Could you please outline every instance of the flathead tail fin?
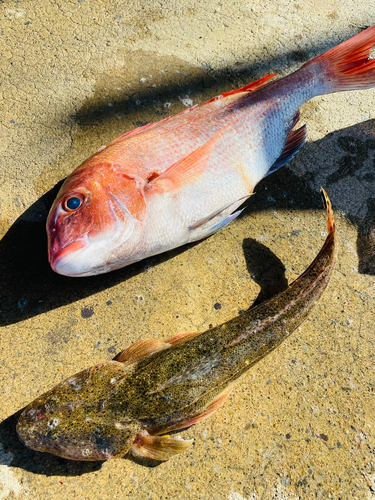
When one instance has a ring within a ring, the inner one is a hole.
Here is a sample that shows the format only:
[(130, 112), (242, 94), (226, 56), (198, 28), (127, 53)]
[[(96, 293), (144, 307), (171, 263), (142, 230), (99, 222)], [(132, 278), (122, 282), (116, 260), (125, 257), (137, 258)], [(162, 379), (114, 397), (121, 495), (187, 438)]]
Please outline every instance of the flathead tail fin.
[(305, 69), (314, 65), (319, 66), (318, 74), (322, 74), (324, 81), (320, 94), (360, 89), (367, 89), (375, 86), (375, 58), (370, 59), (371, 52), (375, 45), (375, 25), (374, 25), (310, 61), (303, 66)]
[(335, 224), (333, 216), (333, 211), (331, 202), (326, 192), (323, 188), (321, 188), (321, 192), (324, 202), (326, 208), (327, 218), (327, 229), (329, 234), (334, 233), (335, 231)]

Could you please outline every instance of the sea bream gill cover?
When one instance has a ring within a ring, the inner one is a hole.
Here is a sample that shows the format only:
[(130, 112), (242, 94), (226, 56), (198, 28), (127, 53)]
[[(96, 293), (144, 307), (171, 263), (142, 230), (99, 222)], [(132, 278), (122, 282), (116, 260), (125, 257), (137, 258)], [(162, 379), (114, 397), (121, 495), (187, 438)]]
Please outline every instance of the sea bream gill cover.
[(81, 165), (65, 180), (50, 211), (47, 222), (49, 262), (56, 272), (68, 276), (88, 276), (107, 272), (179, 246), (208, 236), (231, 222), (242, 211), (237, 209), (251, 194), (259, 181), (288, 162), (303, 145), (306, 135), (305, 125), (295, 130), (301, 105), (315, 96), (341, 91), (372, 88), (375, 84), (375, 60), (368, 58), (375, 43), (375, 25), (303, 65), (300, 69), (290, 75), (270, 83), (271, 75), (237, 90), (226, 93), (168, 119), (136, 129), (116, 139), (98, 151)]
[(178, 334), (163, 342), (153, 339), (140, 340), (118, 355), (114, 359), (87, 369), (71, 377), (39, 397), (24, 409), (17, 424), (17, 432), (24, 444), (35, 450), (47, 452), (72, 460), (104, 460), (123, 457), (128, 451), (154, 459), (164, 461), (185, 450), (192, 442), (167, 433), (186, 428), (209, 417), (225, 402), (235, 381), (258, 361), (280, 345), (304, 320), (327, 286), (333, 271), (336, 258), (335, 228), (331, 205), (327, 196), (323, 191), (326, 203), (328, 235), (320, 252), (305, 272), (285, 290), (268, 301), (221, 325), (201, 333), (186, 333)]

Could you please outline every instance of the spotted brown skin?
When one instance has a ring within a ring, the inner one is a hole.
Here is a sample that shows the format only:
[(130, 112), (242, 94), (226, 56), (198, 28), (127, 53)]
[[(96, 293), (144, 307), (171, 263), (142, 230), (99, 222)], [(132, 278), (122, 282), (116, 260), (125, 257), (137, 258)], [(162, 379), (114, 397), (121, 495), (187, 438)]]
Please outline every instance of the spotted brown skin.
[(277, 347), (301, 324), (327, 286), (333, 271), (336, 258), (336, 238), (331, 203), (323, 190), (327, 208), (328, 235), (320, 252), (305, 272), (285, 290), (268, 301), (221, 325), (202, 333), (179, 334), (164, 342), (153, 340), (142, 340), (117, 355), (115, 359), (82, 371), (36, 399), (23, 412), (17, 424), (18, 435), (26, 445), (36, 450), (49, 452), (72, 460), (103, 460), (124, 456), (129, 450), (159, 460), (165, 460), (187, 448), (191, 442), (162, 434), (187, 427), (208, 417), (224, 402), (230, 391), (232, 383), (262, 358)]

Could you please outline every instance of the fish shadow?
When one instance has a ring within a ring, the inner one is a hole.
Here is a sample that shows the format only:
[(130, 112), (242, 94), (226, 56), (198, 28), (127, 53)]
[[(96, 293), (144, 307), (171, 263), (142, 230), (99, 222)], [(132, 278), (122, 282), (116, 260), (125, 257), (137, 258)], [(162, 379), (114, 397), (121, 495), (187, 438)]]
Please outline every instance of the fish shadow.
[(243, 242), (243, 249), (248, 271), (252, 280), (256, 282), (260, 287), (258, 296), (250, 307), (250, 309), (268, 300), (288, 287), (288, 282), (285, 275), (286, 268), (281, 261), (269, 248), (255, 240), (247, 237)]
[(53, 272), (48, 263), (47, 250), (47, 238), (45, 224), (49, 209), (63, 181), (46, 193), (22, 214), (11, 227), (0, 242), (0, 281), (3, 285), (0, 289), (0, 326), (16, 323), (54, 309), (77, 301), (125, 281), (141, 273), (150, 266), (154, 267), (193, 246), (198, 243), (191, 244), (150, 258), (110, 273), (84, 278), (69, 278)]
[[(97, 124), (118, 121), (120, 116), (138, 117), (143, 109), (152, 109), (156, 115), (160, 115), (158, 119), (169, 116), (170, 110), (164, 106), (167, 101), (169, 105), (175, 101), (181, 101), (181, 96), (195, 96), (199, 99), (203, 90), (210, 89), (210, 97), (241, 87), (270, 73), (276, 73), (281, 77), (299, 68), (302, 64), (366, 29), (368, 25), (358, 26), (352, 25), (338, 35), (323, 39), (319, 42), (303, 48), (299, 47), (279, 48), (277, 52), (267, 56), (263, 54), (260, 62), (246, 63), (235, 63), (231, 66), (220, 69), (213, 69), (208, 66), (201, 68), (194, 66), (181, 67), (171, 64), (170, 60), (162, 56), (157, 56), (159, 72), (163, 73), (162, 85), (155, 87), (140, 86), (136, 91), (128, 89), (126, 93), (117, 95), (111, 87), (110, 77), (103, 85), (105, 92), (88, 99), (74, 116), (74, 120), (79, 124), (80, 128), (92, 129), (93, 124)], [(139, 80), (144, 74), (144, 67), (154, 66), (156, 60), (154, 52), (140, 54), (136, 52), (128, 55), (128, 64), (134, 70), (133, 80)], [(127, 83), (127, 68), (116, 68), (115, 82)], [(139, 122), (134, 118), (134, 127), (144, 125), (144, 122)], [(138, 75), (137, 68), (141, 68)]]
[(358, 270), (360, 274), (375, 275), (375, 198), (367, 199), (367, 211), (366, 216), (362, 222), (358, 226), (357, 249), (359, 264)]

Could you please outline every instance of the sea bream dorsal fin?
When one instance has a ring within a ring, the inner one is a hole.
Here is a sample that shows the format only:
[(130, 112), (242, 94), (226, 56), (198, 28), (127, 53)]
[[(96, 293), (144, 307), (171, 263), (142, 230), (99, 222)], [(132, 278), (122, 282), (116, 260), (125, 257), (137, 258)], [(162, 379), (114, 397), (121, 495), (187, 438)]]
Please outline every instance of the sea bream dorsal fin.
[(158, 122), (148, 123), (139, 127), (129, 131), (123, 134), (112, 141), (107, 145), (99, 149), (99, 151), (101, 151), (109, 146), (111, 146), (121, 141), (125, 138), (128, 138), (136, 135), (142, 132), (146, 129), (149, 129), (157, 125), (170, 119), (170, 117), (166, 117)]
[(231, 95), (236, 94), (247, 92), (247, 93), (256, 91), (268, 84), (270, 79), (274, 78), (276, 75), (276, 73), (272, 73), (261, 78), (251, 83), (246, 85), (243, 87), (226, 92), (209, 100), (202, 104), (202, 106), (211, 102), (219, 100)]

